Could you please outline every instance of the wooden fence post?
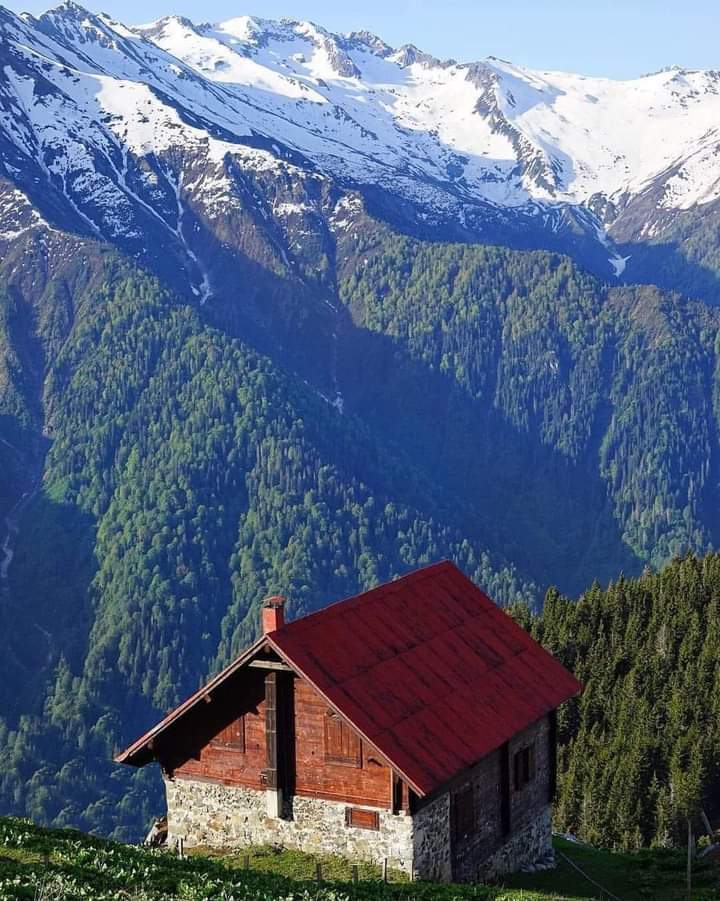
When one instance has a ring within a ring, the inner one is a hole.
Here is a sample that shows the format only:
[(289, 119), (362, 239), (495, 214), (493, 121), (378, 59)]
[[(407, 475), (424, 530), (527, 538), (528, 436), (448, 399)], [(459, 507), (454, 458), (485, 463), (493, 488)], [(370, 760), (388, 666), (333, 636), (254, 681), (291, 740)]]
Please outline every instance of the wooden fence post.
[(687, 825), (688, 827), (687, 865), (687, 895), (688, 901), (692, 901), (692, 853), (693, 839), (691, 819), (688, 817)]
[(318, 862), (320, 861), (316, 862), (316, 879), (318, 883), (322, 881), (322, 866), (320, 862)]
[(356, 865), (352, 865), (352, 870), (351, 868), (352, 876), (352, 882), (357, 884), (358, 880), (358, 866)]
[(384, 857), (382, 867), (382, 878), (383, 882), (388, 882), (388, 859)]

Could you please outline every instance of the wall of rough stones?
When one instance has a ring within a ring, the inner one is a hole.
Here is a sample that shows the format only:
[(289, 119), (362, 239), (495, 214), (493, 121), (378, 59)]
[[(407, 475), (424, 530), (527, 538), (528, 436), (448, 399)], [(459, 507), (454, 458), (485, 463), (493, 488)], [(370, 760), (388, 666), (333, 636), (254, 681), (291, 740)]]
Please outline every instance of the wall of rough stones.
[(418, 879), (433, 881), (452, 881), (452, 862), (450, 838), (450, 794), (446, 793), (415, 812), (413, 819), (414, 872)]
[(285, 803), (283, 818), (275, 819), (267, 816), (265, 792), (196, 780), (177, 778), (165, 780), (167, 798), (169, 842), (182, 837), (187, 846), (224, 846), (279, 845), (296, 848), (311, 853), (328, 853), (380, 862), (386, 857), (390, 867), (410, 873), (413, 860), (413, 823), (411, 817), (402, 813), (395, 815), (387, 810), (378, 810), (379, 830), (373, 830), (347, 826), (345, 820), (346, 804), (331, 801), (296, 797)]
[(526, 822), (518, 831), (513, 833), (508, 841), (485, 862), (482, 868), (483, 879), (491, 879), (504, 874), (520, 871), (532, 871), (552, 868), (556, 863), (551, 839), (552, 835), (552, 807), (547, 804), (544, 809)]

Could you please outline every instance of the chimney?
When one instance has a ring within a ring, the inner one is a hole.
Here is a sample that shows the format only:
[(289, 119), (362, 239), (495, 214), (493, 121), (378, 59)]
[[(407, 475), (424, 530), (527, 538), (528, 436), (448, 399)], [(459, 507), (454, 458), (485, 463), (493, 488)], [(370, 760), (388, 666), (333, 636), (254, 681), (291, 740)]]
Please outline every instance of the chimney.
[(285, 599), (280, 596), (271, 596), (264, 600), (262, 608), (262, 633), (267, 634), (281, 628), (284, 624), (284, 609)]

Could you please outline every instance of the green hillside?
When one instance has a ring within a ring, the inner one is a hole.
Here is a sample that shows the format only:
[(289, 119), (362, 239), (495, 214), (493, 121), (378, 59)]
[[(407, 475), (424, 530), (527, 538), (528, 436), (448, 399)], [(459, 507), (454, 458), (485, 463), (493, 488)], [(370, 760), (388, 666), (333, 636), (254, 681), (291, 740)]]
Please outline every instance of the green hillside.
[[(120, 898), (148, 901), (180, 898), (195, 901), (379, 901), (467, 901), (478, 899), (497, 901), (575, 901), (601, 897), (597, 884), (626, 901), (671, 901), (685, 897), (683, 855), (669, 852), (644, 852), (638, 855), (611, 854), (557, 839), (558, 867), (544, 873), (509, 877), (493, 887), (400, 882), (394, 873), (384, 885), (376, 867), (361, 865), (357, 884), (351, 880), (351, 863), (337, 858), (316, 858), (292, 852), (257, 849), (243, 854), (207, 857), (200, 852), (181, 860), (169, 851), (157, 851), (101, 840), (73, 830), (47, 830), (21, 820), (0, 819), (0, 899), (113, 901)], [(711, 863), (695, 862), (693, 900), (717, 899), (720, 888), (720, 869)], [(322, 883), (317, 881), (317, 863), (321, 866)]]
[[(75, 826), (124, 840), (137, 838), (163, 804), (157, 773), (132, 773), (111, 763), (112, 756), (237, 653), (255, 635), (259, 603), (269, 592), (287, 595), (289, 616), (297, 616), (439, 558), (449, 557), (500, 603), (524, 602), (535, 610), (550, 583), (574, 597), (596, 577), (606, 582), (623, 570), (630, 576), (688, 549), (703, 553), (719, 539), (718, 344), (718, 312), (651, 286), (610, 288), (558, 254), (412, 240), (365, 216), (355, 230), (338, 238), (321, 287), (256, 267), (252, 282), (230, 283), (218, 301), (200, 306), (103, 246), (59, 232), (21, 240), (0, 266), (0, 514), (27, 492), (0, 608), (0, 809), (53, 826)], [(604, 813), (597, 839), (623, 848), (677, 829), (677, 810), (659, 832), (645, 799), (624, 809), (621, 829)], [(623, 737), (614, 703), (603, 714), (588, 705), (582, 742), (568, 731), (566, 743), (604, 761), (601, 741), (583, 739), (594, 729)], [(561, 759), (582, 804), (591, 796), (607, 812), (611, 790), (596, 791), (569, 749)], [(666, 797), (672, 768), (662, 761), (651, 798)], [(667, 661), (685, 688), (692, 683), (674, 647)], [(604, 694), (624, 676), (621, 668), (605, 673)], [(547, 635), (572, 667), (583, 661)], [(563, 803), (568, 821), (585, 830), (583, 818)]]

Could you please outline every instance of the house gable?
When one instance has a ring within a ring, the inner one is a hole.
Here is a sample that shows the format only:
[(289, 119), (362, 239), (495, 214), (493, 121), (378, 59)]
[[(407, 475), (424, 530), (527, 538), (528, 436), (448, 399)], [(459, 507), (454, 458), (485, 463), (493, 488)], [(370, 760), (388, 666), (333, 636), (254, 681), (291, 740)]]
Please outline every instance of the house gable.
[[(263, 788), (262, 773), (266, 765), (265, 708), (265, 673), (259, 670), (245, 667), (192, 709), (175, 728), (171, 728), (155, 739), (154, 754), (166, 774), (171, 777), (208, 779), (220, 783), (258, 789)], [(242, 734), (244, 741), (233, 743), (227, 740), (233, 732)]]
[(317, 798), (390, 809), (392, 802), (392, 771), (386, 760), (345, 721), (309, 683), (286, 668), (282, 670), (273, 667), (282, 661), (262, 644), (245, 664), (185, 712), (184, 716), (153, 739), (153, 754), (169, 778), (209, 780), (224, 785), (260, 790), (268, 788), (266, 680), (269, 674), (280, 673), (288, 710), (280, 732), (280, 784), (286, 793), (311, 798)]
[(268, 641), (384, 757), (421, 798), (432, 793), (582, 690), (582, 684), (452, 564), (443, 561), (297, 620), (268, 635)]

